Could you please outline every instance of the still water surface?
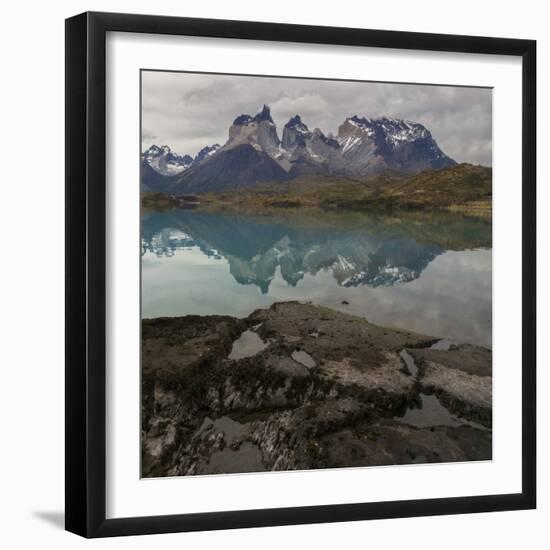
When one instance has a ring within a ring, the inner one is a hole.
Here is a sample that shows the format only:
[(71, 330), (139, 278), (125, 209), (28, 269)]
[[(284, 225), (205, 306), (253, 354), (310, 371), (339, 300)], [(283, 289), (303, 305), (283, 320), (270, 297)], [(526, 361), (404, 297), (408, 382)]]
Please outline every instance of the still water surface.
[(288, 300), (305, 300), (363, 317), (374, 323), (412, 330), (457, 341), (491, 346), (492, 316), (491, 294), (491, 221), (452, 214), (401, 214), (397, 216), (376, 216), (364, 214), (331, 214), (309, 217), (298, 212), (295, 216), (278, 217), (217, 214), (186, 210), (176, 210), (169, 212), (149, 212), (142, 215), (142, 317), (220, 314), (244, 317), (256, 309), (269, 307), (273, 302)]

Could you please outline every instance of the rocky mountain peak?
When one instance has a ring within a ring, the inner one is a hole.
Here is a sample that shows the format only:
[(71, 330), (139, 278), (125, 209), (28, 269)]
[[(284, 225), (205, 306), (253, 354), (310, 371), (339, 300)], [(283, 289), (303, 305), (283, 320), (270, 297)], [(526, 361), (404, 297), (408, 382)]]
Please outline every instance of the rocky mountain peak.
[(147, 149), (142, 155), (142, 160), (150, 167), (158, 173), (165, 176), (169, 176), (179, 174), (189, 167), (193, 161), (192, 157), (188, 155), (180, 156), (172, 152), (172, 151), (168, 145), (157, 146), (155, 143)]
[(198, 163), (214, 154), (220, 147), (220, 145), (218, 144), (213, 144), (213, 145), (202, 148), (197, 154), (194, 159), (194, 163)]
[(359, 117), (355, 115), (345, 120), (354, 127), (362, 130), (370, 136), (381, 135), (385, 138), (388, 143), (394, 144), (400, 141), (411, 141), (421, 138), (431, 138), (431, 134), (422, 124), (408, 120), (394, 118), (385, 116), (376, 118)]
[(265, 152), (274, 158), (279, 154), (279, 148), (280, 142), (275, 125), (272, 119), (269, 106), (264, 105), (261, 111), (253, 117), (247, 114), (243, 114), (237, 117), (229, 129), (229, 139), (222, 149), (229, 149), (244, 144), (249, 144), (258, 150)]
[(156, 145), (151, 145), (145, 152), (144, 150), (143, 156), (145, 157), (149, 156), (150, 157), (157, 156), (162, 153), (162, 151), (160, 147)]
[(305, 145), (305, 141), (311, 137), (311, 133), (306, 125), (302, 121), (299, 115), (294, 115), (286, 124), (283, 130), (282, 147), (288, 153), (292, 155), (297, 147), (301, 147)]
[(308, 129), (306, 125), (302, 122), (301, 118), (298, 114), (291, 118), (290, 118), (288, 122), (286, 123), (285, 128), (293, 129), (297, 129), (299, 131), (308, 131)]
[(416, 172), (429, 168), (443, 168), (456, 163), (443, 153), (428, 130), (420, 123), (386, 116), (375, 118), (360, 117), (355, 115), (346, 119), (344, 123), (339, 127), (337, 140), (341, 147), (345, 159), (355, 165), (359, 175), (367, 175), (391, 170), (407, 172)]
[(329, 137), (324, 134), (321, 129), (315, 128), (312, 134), (312, 138), (319, 140), (326, 145), (335, 148), (339, 150), (340, 146), (337, 140), (332, 137)]
[(274, 124), (271, 114), (269, 106), (264, 104), (262, 109), (254, 116), (247, 114), (242, 114), (235, 118), (233, 122), (233, 126), (245, 126), (254, 123), (268, 122)]
[(362, 127), (363, 126), (367, 124), (367, 119), (363, 117), (363, 118), (360, 117), (356, 115), (354, 115), (348, 119), (355, 124)]
[(246, 114), (241, 114), (234, 119), (233, 124), (235, 126), (246, 125), (250, 123), (253, 119), (250, 115)]
[(270, 107), (264, 104), (262, 110), (258, 113), (255, 116), (253, 120), (258, 123), (266, 121), (271, 123), (274, 124), (273, 120), (271, 116)]

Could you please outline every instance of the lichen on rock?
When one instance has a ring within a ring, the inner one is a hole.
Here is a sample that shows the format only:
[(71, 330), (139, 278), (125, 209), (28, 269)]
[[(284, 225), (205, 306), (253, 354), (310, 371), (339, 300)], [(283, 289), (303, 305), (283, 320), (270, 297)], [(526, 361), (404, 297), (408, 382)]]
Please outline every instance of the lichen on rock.
[[(491, 459), (491, 431), (470, 423), (417, 427), (406, 423), (406, 410), (422, 405), (421, 392), (432, 393), (453, 413), (490, 427), (491, 381), (487, 349), (464, 346), (445, 351), (428, 349), (438, 338), (371, 324), (364, 319), (307, 303), (281, 302), (240, 319), (223, 316), (197, 316), (144, 320), (142, 349), (142, 476), (149, 477), (271, 470), (283, 470)], [(257, 334), (262, 343), (252, 354), (232, 354), (233, 344), (246, 331)], [(408, 371), (399, 354), (407, 348), (419, 366), (416, 377)]]

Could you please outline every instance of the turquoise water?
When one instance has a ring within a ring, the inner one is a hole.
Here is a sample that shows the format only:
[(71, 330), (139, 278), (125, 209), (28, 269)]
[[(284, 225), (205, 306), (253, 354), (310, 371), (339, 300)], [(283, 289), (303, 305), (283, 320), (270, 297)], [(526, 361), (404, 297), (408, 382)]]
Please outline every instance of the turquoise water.
[(292, 216), (251, 216), (207, 213), (190, 210), (145, 213), (142, 217), (142, 317), (219, 314), (245, 317), (254, 310), (282, 300), (304, 300), (361, 316), (374, 323), (412, 330), (457, 341), (491, 346), (492, 317), (491, 254), (491, 222), (452, 214), (379, 216), (346, 213), (306, 216), (298, 211)]

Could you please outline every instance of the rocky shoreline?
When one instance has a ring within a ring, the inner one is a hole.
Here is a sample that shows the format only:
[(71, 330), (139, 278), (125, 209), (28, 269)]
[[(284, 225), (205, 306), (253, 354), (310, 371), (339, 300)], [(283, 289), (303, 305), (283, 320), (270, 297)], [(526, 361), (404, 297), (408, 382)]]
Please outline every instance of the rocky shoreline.
[(142, 476), (147, 477), (385, 465), (482, 460), (492, 459), (492, 374), (490, 349), (467, 345), (438, 346), (439, 339), (402, 330), (376, 326), (366, 320), (308, 303), (282, 302), (241, 319), (227, 316), (191, 316), (142, 320)]

